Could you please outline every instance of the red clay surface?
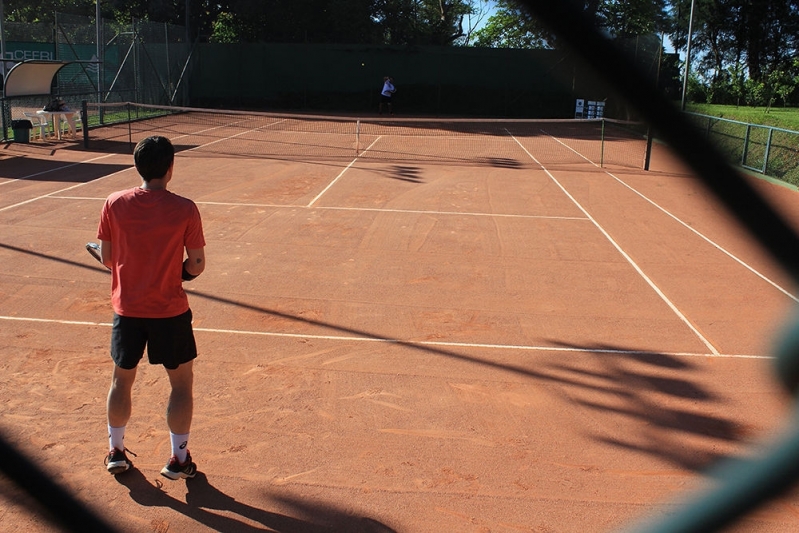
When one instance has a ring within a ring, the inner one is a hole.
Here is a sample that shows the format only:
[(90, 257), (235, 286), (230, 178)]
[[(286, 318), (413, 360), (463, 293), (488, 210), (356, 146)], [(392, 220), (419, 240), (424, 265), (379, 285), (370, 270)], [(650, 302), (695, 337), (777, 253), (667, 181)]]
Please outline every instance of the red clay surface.
[[(130, 156), (29, 145), (4, 145), (0, 166), (0, 431), (47, 473), (121, 531), (192, 532), (202, 531), (595, 532), (618, 530), (644, 516), (662, 516), (712, 481), (702, 473), (722, 459), (750, 455), (780, 431), (791, 403), (774, 378), (772, 355), (779, 331), (796, 300), (792, 282), (684, 168), (659, 146), (649, 172), (627, 168), (596, 168), (545, 139), (522, 150), (525, 141), (504, 147), (501, 159), (482, 158), (482, 165), (373, 158), (288, 160), (180, 152), (171, 189), (198, 202), (204, 221), (209, 268), (188, 286), (200, 354), (196, 364), (196, 407), (189, 448), (201, 471), (194, 480), (171, 482), (158, 475), (170, 452), (164, 413), (169, 384), (162, 368), (141, 364), (126, 438), (136, 469), (113, 478), (102, 466), (107, 447), (105, 401), (110, 378), (110, 277), (82, 248), (95, 237), (99, 210), (109, 192), (139, 184)], [(1, 531), (49, 531), (52, 527), (8, 481), (0, 477)], [(799, 531), (799, 507), (793, 494), (746, 518), (735, 531), (780, 533)], [(799, 221), (799, 193), (758, 179), (755, 183), (793, 222)]]

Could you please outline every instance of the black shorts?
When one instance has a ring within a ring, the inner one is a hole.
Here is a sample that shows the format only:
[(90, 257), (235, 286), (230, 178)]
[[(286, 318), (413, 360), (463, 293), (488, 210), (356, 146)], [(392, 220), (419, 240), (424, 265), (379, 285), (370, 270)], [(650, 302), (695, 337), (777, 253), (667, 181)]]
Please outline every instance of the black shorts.
[(381, 102), (384, 103), (391, 103), (392, 99), (392, 97), (381, 94)]
[(124, 369), (132, 369), (136, 367), (143, 356), (146, 345), (150, 365), (160, 364), (169, 369), (176, 369), (179, 365), (195, 359), (197, 355), (196, 345), (192, 327), (192, 311), (188, 311), (178, 316), (169, 318), (141, 318), (127, 317), (114, 314), (111, 341), (111, 356), (116, 365)]

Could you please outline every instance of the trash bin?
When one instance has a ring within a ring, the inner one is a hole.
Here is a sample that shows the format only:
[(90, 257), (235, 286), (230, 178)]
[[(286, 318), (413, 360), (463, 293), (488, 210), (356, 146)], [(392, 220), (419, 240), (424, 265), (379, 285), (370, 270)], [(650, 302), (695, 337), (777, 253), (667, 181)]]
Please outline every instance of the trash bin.
[(14, 135), (14, 141), (21, 143), (30, 143), (30, 131), (33, 126), (31, 120), (12, 120), (12, 128)]

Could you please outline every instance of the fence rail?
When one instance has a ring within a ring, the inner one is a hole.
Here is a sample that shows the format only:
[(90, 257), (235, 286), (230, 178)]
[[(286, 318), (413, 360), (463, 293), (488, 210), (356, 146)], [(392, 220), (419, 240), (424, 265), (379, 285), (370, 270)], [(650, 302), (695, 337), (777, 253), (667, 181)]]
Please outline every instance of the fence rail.
[(799, 186), (799, 132), (775, 127), (748, 123), (696, 113), (686, 112), (690, 120), (699, 128), (712, 143), (728, 157), (729, 162), (739, 165), (747, 169), (778, 179), (795, 186)]

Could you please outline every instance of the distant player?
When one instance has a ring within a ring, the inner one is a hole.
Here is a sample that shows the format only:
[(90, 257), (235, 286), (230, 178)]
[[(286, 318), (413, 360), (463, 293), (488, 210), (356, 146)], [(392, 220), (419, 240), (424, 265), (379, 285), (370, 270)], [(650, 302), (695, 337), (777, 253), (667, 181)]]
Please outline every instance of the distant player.
[(154, 136), (140, 141), (134, 150), (134, 162), (142, 180), (140, 186), (110, 194), (102, 208), (98, 231), (102, 261), (112, 272), (111, 300), (114, 313), (111, 340), (111, 356), (114, 362), (112, 381), (107, 400), (107, 415), (110, 449), (105, 461), (108, 472), (115, 475), (132, 468), (123, 440), (132, 409), (132, 391), (138, 364), (147, 348), (149, 364), (159, 364), (165, 367), (171, 387), (167, 411), (167, 423), (170, 430), (172, 455), (160, 473), (171, 480), (195, 477), (196, 467), (187, 447), (193, 412), (193, 361), (197, 355), (192, 326), (192, 314), (181, 282), (200, 275), (205, 268), (204, 239), (200, 214), (194, 202), (168, 191), (167, 186), (173, 175), (174, 147), (166, 137)]
[(379, 114), (383, 114), (383, 109), (384, 103), (388, 110), (389, 114), (393, 115), (392, 100), (393, 95), (396, 91), (393, 81), (393, 79), (389, 76), (384, 77), (384, 81), (381, 93), (381, 100), (379, 106)]

